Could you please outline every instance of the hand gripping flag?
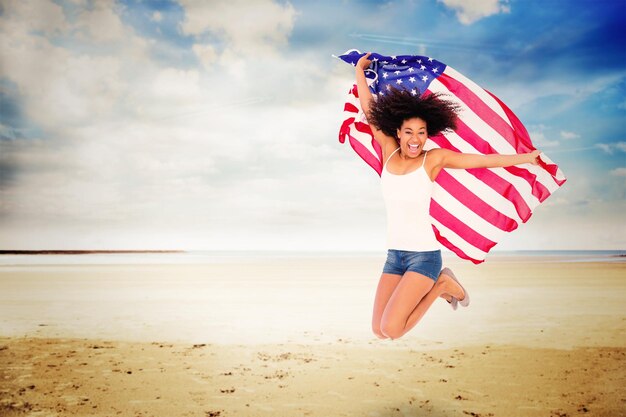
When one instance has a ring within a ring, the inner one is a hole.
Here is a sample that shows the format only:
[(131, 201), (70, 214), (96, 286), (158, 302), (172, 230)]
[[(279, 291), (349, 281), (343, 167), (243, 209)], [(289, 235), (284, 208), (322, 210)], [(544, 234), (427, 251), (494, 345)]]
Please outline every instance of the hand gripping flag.
[[(514, 230), (530, 218), (534, 209), (567, 180), (558, 167), (542, 152), (539, 165), (525, 164), (501, 168), (443, 169), (436, 179), (430, 206), (430, 213), (433, 230), (438, 241), (461, 258), (477, 263), (483, 262), (487, 254), (505, 234)], [(445, 98), (461, 106), (456, 130), (429, 138), (424, 149), (444, 148), (459, 152), (479, 154), (511, 154), (531, 152), (535, 149), (524, 126), (508, 107), (495, 96), (444, 63), (425, 56), (388, 56), (372, 53), (369, 58), (373, 62), (365, 72), (369, 87), (375, 99), (393, 87), (405, 89), (416, 95), (426, 95), (438, 92), (445, 93)], [(345, 119), (339, 131), (339, 141), (343, 144), (347, 138), (355, 152), (380, 175), (382, 170), (382, 151), (375, 139), (359, 104), (357, 88), (354, 84), (344, 108)], [(354, 66), (363, 53), (352, 50), (338, 57)]]

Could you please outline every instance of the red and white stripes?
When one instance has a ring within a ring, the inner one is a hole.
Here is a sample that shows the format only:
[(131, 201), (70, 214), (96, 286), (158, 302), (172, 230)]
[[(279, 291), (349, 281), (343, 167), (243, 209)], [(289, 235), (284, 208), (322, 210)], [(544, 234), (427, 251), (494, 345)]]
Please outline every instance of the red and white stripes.
[[(502, 239), (503, 235), (514, 230), (529, 219), (534, 209), (566, 181), (560, 168), (542, 153), (540, 165), (524, 164), (507, 168), (446, 169), (441, 172), (436, 180), (430, 208), (433, 229), (439, 242), (462, 258), (477, 263), (483, 262), (488, 252)], [(426, 146), (427, 150), (440, 147), (465, 153), (484, 154), (510, 154), (530, 152), (535, 149), (525, 128), (515, 115), (496, 97), (448, 66), (440, 76), (430, 84), (426, 94), (438, 92), (446, 94), (446, 99), (457, 102), (463, 108), (459, 114), (458, 127), (454, 132), (431, 137)], [(380, 175), (382, 168), (381, 148), (374, 139), (360, 107), (355, 86), (352, 87), (344, 110), (346, 118), (340, 130), (339, 139), (342, 144), (347, 137), (353, 149)]]

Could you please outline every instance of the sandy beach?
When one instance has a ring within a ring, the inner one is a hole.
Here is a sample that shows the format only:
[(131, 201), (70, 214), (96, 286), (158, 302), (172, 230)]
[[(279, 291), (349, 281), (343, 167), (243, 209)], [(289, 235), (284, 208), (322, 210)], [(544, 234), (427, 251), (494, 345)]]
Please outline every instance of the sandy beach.
[(626, 311), (622, 303), (626, 295), (626, 262), (574, 262), (556, 257), (494, 257), (478, 267), (445, 257), (472, 296), (470, 308), (452, 311), (444, 301), (435, 304), (422, 321), (401, 340), (379, 340), (369, 331), (371, 306), (383, 258), (379, 256), (347, 256), (228, 259), (212, 263), (5, 264), (0, 267), (0, 416), (382, 416), (621, 416), (626, 408)]

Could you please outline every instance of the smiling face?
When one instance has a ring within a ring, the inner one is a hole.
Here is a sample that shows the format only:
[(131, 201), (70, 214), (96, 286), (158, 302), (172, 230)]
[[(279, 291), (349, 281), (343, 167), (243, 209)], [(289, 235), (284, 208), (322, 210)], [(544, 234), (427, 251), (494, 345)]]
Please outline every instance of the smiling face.
[(421, 154), (423, 147), (428, 137), (426, 122), (420, 118), (416, 117), (410, 119), (404, 120), (401, 127), (397, 131), (397, 135), (400, 141), (401, 152), (406, 157), (415, 158)]

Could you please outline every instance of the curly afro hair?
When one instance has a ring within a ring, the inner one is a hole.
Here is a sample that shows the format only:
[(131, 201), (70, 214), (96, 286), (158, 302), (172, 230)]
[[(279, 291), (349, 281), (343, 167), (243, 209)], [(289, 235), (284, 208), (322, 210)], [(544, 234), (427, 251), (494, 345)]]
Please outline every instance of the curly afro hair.
[(429, 136), (434, 136), (446, 130), (456, 128), (457, 113), (460, 109), (458, 105), (454, 103), (441, 98), (442, 93), (434, 93), (426, 96), (412, 95), (409, 91), (392, 88), (387, 93), (371, 103), (368, 121), (377, 128), (390, 137), (397, 138), (397, 131), (405, 120), (418, 117), (426, 122)]

